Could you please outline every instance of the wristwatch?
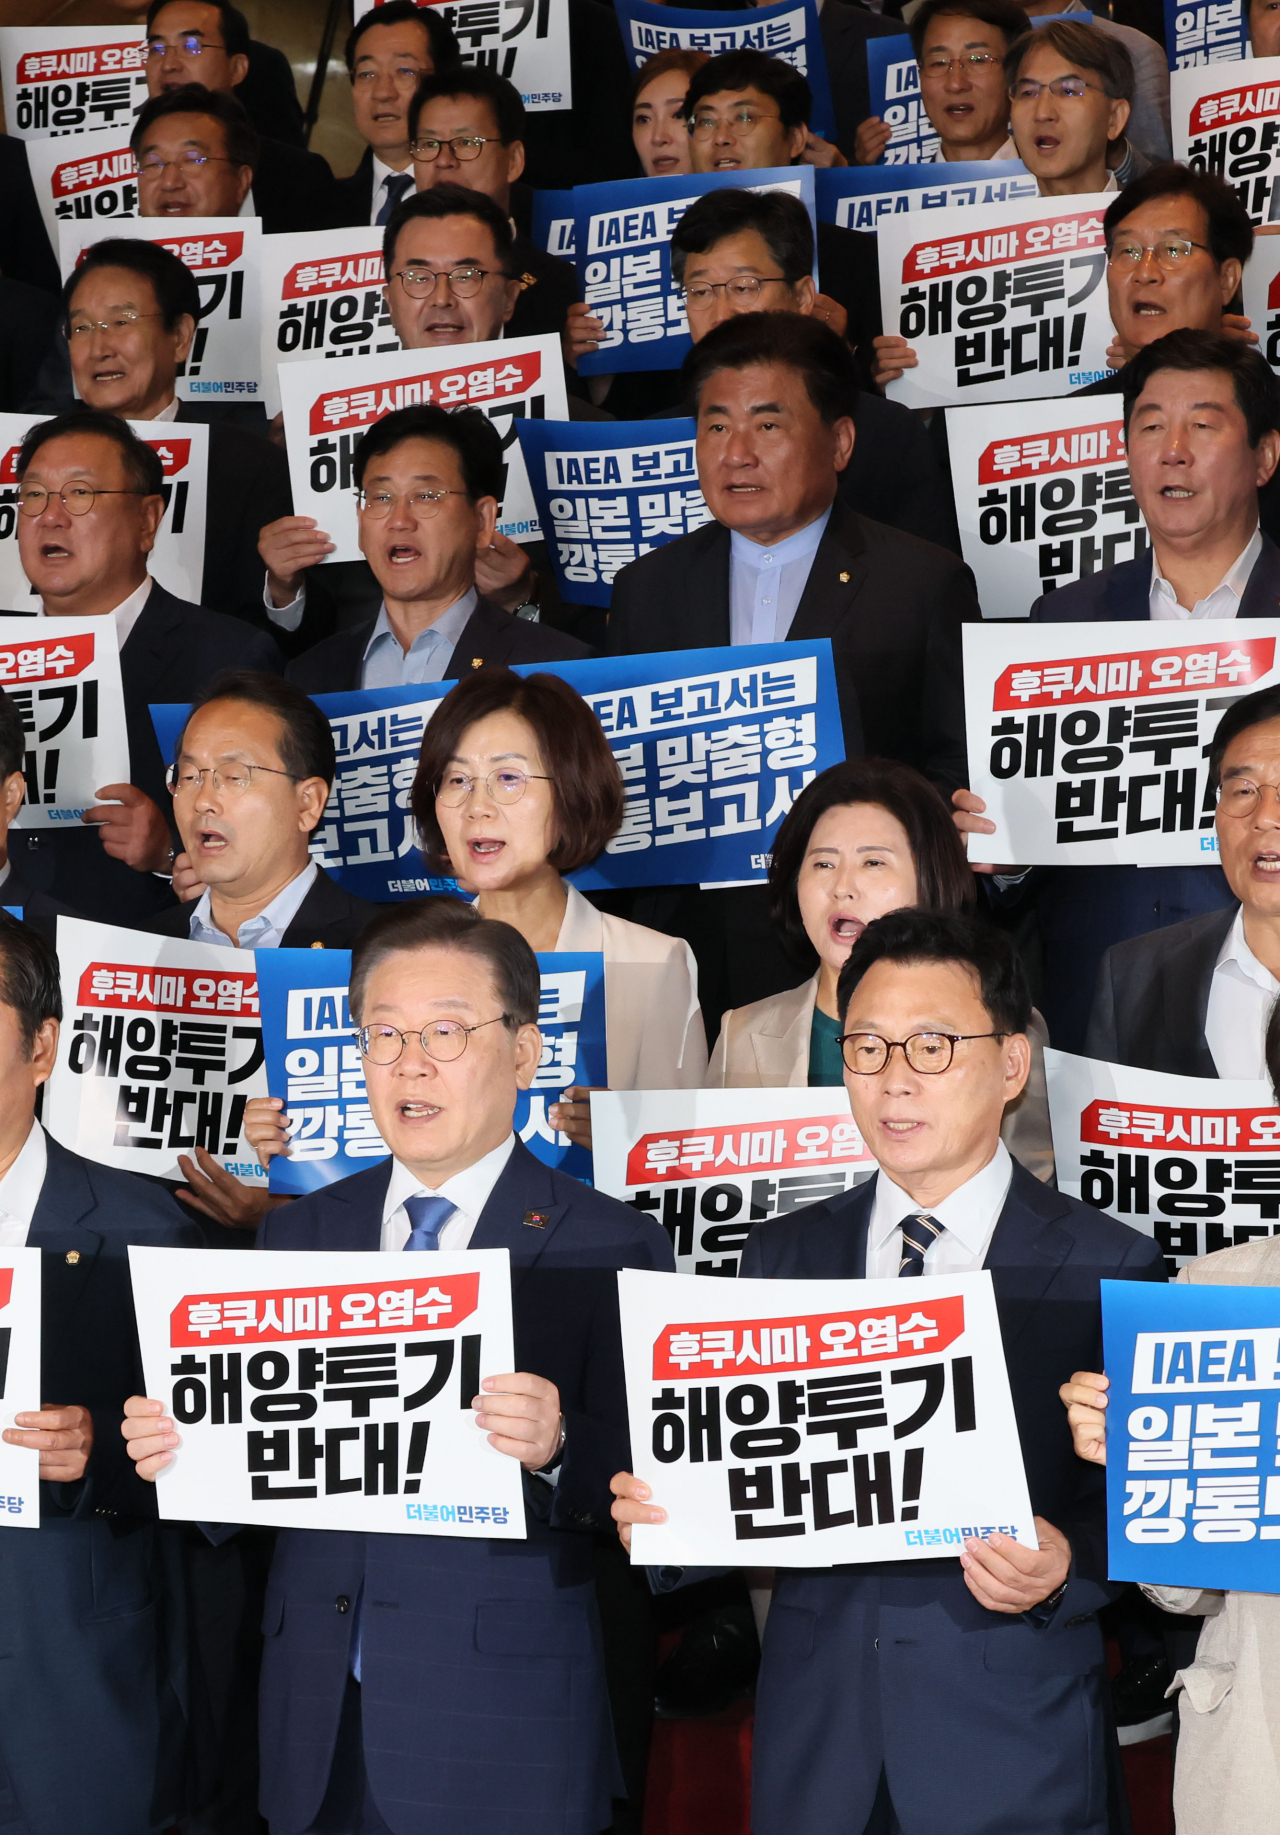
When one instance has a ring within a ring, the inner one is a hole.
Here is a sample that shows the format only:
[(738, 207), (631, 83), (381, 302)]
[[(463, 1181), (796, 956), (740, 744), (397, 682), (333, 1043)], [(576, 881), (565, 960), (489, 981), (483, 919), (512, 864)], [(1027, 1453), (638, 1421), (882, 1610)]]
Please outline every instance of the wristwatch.
[(513, 616), (531, 622), (539, 622), (541, 614), (537, 598), (540, 583), (536, 570), (532, 575), (529, 597), (514, 609)]

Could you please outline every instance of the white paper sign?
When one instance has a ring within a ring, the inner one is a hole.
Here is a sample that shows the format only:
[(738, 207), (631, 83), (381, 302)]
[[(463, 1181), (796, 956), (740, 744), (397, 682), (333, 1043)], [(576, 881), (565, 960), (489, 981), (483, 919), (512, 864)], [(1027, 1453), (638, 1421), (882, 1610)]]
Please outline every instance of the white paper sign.
[[(1253, 254), (1245, 265), (1242, 285), (1244, 310), (1259, 338), (1261, 351), (1273, 369), (1280, 372), (1280, 234), (1272, 233), (1255, 238)], [(1280, 210), (1280, 188), (1275, 188), (1272, 200), (1273, 215)]]
[(489, 1444), (470, 1407), (484, 1377), (510, 1373), (514, 1359), (508, 1251), (498, 1250), (412, 1254), (171, 1250), (130, 1248), (133, 1291), (148, 1394), (166, 1402), (183, 1443), (157, 1484), (159, 1514), (165, 1520), (226, 1521), (284, 1527), (521, 1540), (525, 1535), (521, 1466)]
[(1197, 171), (1211, 173), (1232, 185), (1255, 225), (1268, 220), (1275, 175), (1280, 169), (1280, 56), (1173, 71), (1170, 76), (1170, 105), (1174, 158)]
[(386, 414), (413, 403), (432, 403), (448, 408), (479, 407), (494, 421), (503, 439), (506, 479), (498, 531), (521, 543), (539, 540), (541, 528), (515, 428), (517, 416), (565, 421), (568, 412), (559, 339), (546, 335), (350, 359), (338, 373), (325, 361), (288, 364), (278, 373), (296, 514), (314, 517), (336, 546), (330, 562), (360, 559), (351, 454), (361, 434)]
[[(459, 42), (463, 63), (486, 67), (508, 79), (520, 91), (525, 110), (532, 112), (571, 109), (573, 101), (570, 71), (569, 0), (453, 0), (436, 0), (435, 8), (453, 30)], [(385, 0), (353, 0), (356, 22)]]
[[(129, 781), (129, 756), (115, 622), (106, 616), (33, 620), (32, 616), (0, 616), (0, 686), (18, 707), (24, 726), (26, 799), (14, 823), (25, 829), (51, 829), (79, 823), (83, 811), (96, 802), (100, 785)], [(0, 526), (14, 508), (0, 504)]]
[(742, 1247), (752, 1223), (836, 1198), (875, 1172), (875, 1164), (853, 1121), (843, 1086), (659, 1091), (593, 1091), (591, 1098), (595, 1186), (658, 1220), (671, 1236), (679, 1272), (694, 1275), (736, 1275)]
[(255, 217), (180, 219), (139, 218), (122, 231), (113, 224), (96, 220), (92, 224), (66, 223), (59, 230), (60, 263), (64, 281), (93, 244), (119, 234), (160, 244), (184, 262), (194, 275), (201, 294), (201, 317), (189, 358), (178, 366), (176, 393), (184, 400), (224, 399), (259, 400), (262, 396), (260, 337), (261, 222)]
[(1277, 663), (1280, 618), (1181, 623), (1115, 622), (963, 627), (966, 715), (971, 786), (985, 800), (996, 834), (970, 837), (970, 858), (1012, 864), (1214, 865), (1218, 852), (1206, 753), (1222, 713), (1233, 700), (1280, 679)]
[(965, 560), (974, 573), (985, 618), (1024, 618), (1037, 598), (1080, 577), (1137, 557), (1148, 549), (1147, 531), (1131, 489), (1125, 453), (1121, 396), (1007, 403), (994, 408), (951, 408), (946, 413), (954, 498)]
[(266, 411), (272, 418), (282, 408), (276, 371), (278, 364), (327, 358), (380, 356), (400, 349), (383, 294), (382, 229), (374, 225), (325, 231), (270, 235), (262, 243), (262, 373)]
[(132, 226), (122, 230), (118, 225), (136, 220), (139, 202), (136, 160), (129, 143), (131, 124), (79, 133), (71, 139), (56, 138), (28, 143), (27, 156), (33, 185), (53, 251), (58, 251), (62, 227), (74, 224), (89, 235), (96, 228), (96, 239), (113, 234), (134, 234)]
[[(16, 1414), (41, 1409), (41, 1251), (35, 1248), (0, 1249), (0, 1429), (13, 1427)], [(39, 1528), (39, 1451), (0, 1441), (0, 1528)]]
[(920, 362), (887, 388), (888, 395), (910, 407), (937, 407), (1062, 395), (1106, 376), (1106, 350), (1114, 334), (1109, 311), (1102, 220), (1110, 198), (1085, 195), (961, 207), (887, 219), (877, 231), (884, 330), (907, 340)]
[(205, 1147), (226, 1171), (248, 1184), (266, 1186), (266, 1174), (242, 1133), (247, 1098), (267, 1095), (254, 953), (59, 917), (58, 945), (64, 1013), (57, 1060), (47, 1090), (43, 1121), (67, 1149), (120, 1170), (182, 1181), (179, 1155)]
[(140, 27), (54, 26), (36, 27), (0, 26), (0, 88), (3, 92), (6, 132), (27, 142), (102, 128), (123, 128), (126, 137), (136, 115), (147, 99), (145, 36)]
[(1130, 1068), (1046, 1048), (1045, 1060), (1058, 1187), (1158, 1241), (1166, 1256), (1178, 1265), (1243, 1241), (1272, 1235), (1280, 1225), (1280, 1115), (1268, 1083), (1180, 1076)]
[(999, 1531), (1036, 1546), (990, 1273), (913, 1279), (908, 1296), (898, 1280), (726, 1281), (625, 1270), (618, 1277), (634, 1470), (668, 1514), (667, 1523), (633, 1530), (632, 1561), (639, 1564), (807, 1567), (958, 1556), (965, 1540)]

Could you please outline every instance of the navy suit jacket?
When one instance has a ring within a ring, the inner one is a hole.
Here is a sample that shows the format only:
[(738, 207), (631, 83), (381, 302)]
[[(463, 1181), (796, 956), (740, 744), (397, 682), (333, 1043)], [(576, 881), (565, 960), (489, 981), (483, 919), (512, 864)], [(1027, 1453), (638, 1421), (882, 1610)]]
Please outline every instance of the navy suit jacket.
[[(363, 1746), (372, 1794), (394, 1835), (593, 1835), (608, 1824), (611, 1794), (620, 1794), (600, 1654), (590, 1537), (581, 1533), (609, 1526), (609, 1479), (628, 1464), (629, 1444), (617, 1309), (616, 1270), (625, 1267), (672, 1269), (671, 1245), (658, 1224), (538, 1162), (518, 1141), (473, 1232), (471, 1248), (506, 1248), (511, 1254), (516, 1366), (556, 1382), (567, 1427), (558, 1485), (526, 1477), (526, 1542), (304, 1531), (281, 1533), (268, 1585), (261, 1695), (262, 1809), (276, 1835), (298, 1835), (311, 1826), (326, 1789), (350, 1659), (354, 1601), (360, 1596)], [(390, 1161), (273, 1211), (261, 1228), (263, 1249), (378, 1250)]]
[[(284, 934), (280, 946), (286, 948), (350, 948), (365, 926), (377, 912), (379, 906), (350, 893), (320, 867), (316, 879)], [(193, 903), (173, 905), (140, 927), (152, 933), (177, 938), (189, 938)]]
[(1205, 1026), (1214, 969), (1238, 908), (1233, 905), (1113, 946), (1103, 960), (1086, 1038), (1086, 1054), (1108, 1062), (1188, 1076), (1217, 1078), (1218, 1072), (1206, 1039)]
[[(1086, 576), (1039, 598), (1031, 608), (1033, 622), (1148, 621), (1152, 569), (1151, 550), (1139, 557)], [(1280, 549), (1264, 533), (1261, 552), (1252, 570), (1236, 616), (1242, 618), (1280, 616)]]

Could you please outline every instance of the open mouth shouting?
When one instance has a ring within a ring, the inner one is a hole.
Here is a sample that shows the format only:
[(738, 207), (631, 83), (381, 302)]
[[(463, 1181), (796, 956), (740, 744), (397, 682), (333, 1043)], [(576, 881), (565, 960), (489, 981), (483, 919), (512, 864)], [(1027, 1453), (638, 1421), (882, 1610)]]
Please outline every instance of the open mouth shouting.
[(440, 1106), (426, 1101), (406, 1098), (395, 1104), (396, 1114), (402, 1123), (409, 1125), (429, 1123), (442, 1113)]
[(490, 863), (497, 860), (505, 849), (506, 841), (490, 836), (470, 838), (466, 844), (467, 853), (470, 860), (476, 864)]
[(414, 565), (422, 559), (422, 547), (413, 541), (397, 541), (389, 545), (386, 551), (387, 562), (392, 567), (404, 567)]
[(866, 927), (863, 921), (857, 917), (846, 915), (835, 915), (829, 921), (829, 932), (834, 941), (842, 945), (847, 945), (851, 948), (861, 935)]
[(1252, 859), (1252, 876), (1257, 880), (1270, 879), (1280, 884), (1280, 852), (1269, 850), (1261, 850)]
[(215, 858), (227, 850), (230, 845), (229, 838), (221, 831), (213, 827), (203, 826), (197, 831), (195, 838), (195, 853), (207, 859)]

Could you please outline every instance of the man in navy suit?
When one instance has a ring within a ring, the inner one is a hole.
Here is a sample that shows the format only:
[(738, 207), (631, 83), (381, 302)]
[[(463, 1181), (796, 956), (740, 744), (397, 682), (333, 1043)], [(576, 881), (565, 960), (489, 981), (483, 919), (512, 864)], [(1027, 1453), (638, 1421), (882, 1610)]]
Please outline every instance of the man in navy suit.
[[(881, 1279), (990, 1270), (1039, 1546), (1027, 1547), (997, 1532), (967, 1541), (958, 1559), (869, 1564), (817, 1571), (779, 1570), (764, 1639), (757, 1700), (752, 1825), (755, 1835), (978, 1835), (1016, 1829), (1019, 1835), (1103, 1835), (1109, 1826), (1105, 1661), (1096, 1613), (1119, 1590), (1106, 1583), (1105, 1495), (1100, 1476), (1075, 1460), (1057, 1389), (1101, 1343), (1100, 1278), (1163, 1280), (1163, 1258), (1153, 1241), (1041, 1183), (1011, 1159), (998, 1136), (1004, 1108), (1026, 1085), (1030, 994), (1009, 939), (969, 917), (902, 910), (868, 925), (841, 973), (838, 991), (847, 1092), (855, 1121), (880, 1166), (876, 1177), (840, 1199), (757, 1226), (745, 1246), (742, 1275), (777, 1279)], [(629, 1472), (614, 1478), (619, 1523), (661, 1522), (666, 1516)]]
[[(589, 1533), (608, 1524), (610, 1474), (625, 1465), (628, 1442), (615, 1275), (621, 1267), (671, 1269), (671, 1248), (659, 1225), (537, 1162), (512, 1134), (513, 1104), (540, 1062), (538, 963), (520, 934), (451, 899), (431, 899), (381, 912), (354, 946), (350, 991), (373, 1117), (393, 1156), (386, 1163), (273, 1211), (262, 1228), (262, 1248), (334, 1250), (505, 1248), (511, 1253), (517, 1374), (485, 1379), (475, 1403), (479, 1429), (525, 1468), (527, 1539), (522, 1543), (292, 1530), (280, 1534), (267, 1592), (261, 1700), (262, 1808), (275, 1835), (456, 1835), (520, 1828), (522, 1835), (593, 1835), (610, 1821), (610, 1797), (620, 1793), (602, 1665)], [(180, 1441), (158, 1403), (138, 1397), (128, 1403), (125, 1431), (142, 1477), (154, 1477)]]

